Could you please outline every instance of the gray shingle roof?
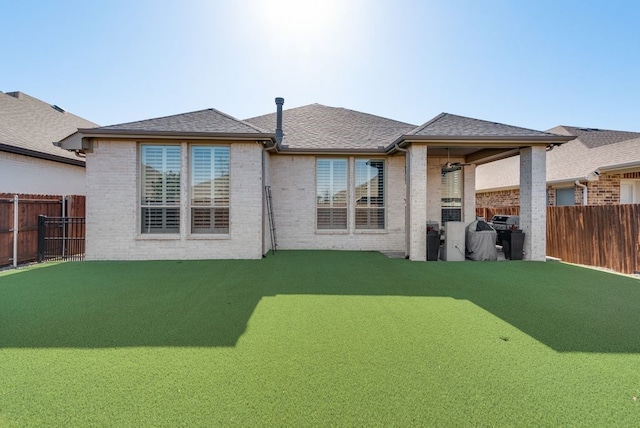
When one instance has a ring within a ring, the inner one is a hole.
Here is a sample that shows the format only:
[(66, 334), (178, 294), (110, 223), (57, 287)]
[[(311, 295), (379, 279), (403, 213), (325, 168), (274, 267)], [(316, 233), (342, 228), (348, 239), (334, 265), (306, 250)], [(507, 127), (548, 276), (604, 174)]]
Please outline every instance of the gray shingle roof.
[[(571, 182), (579, 179), (584, 180), (589, 174), (597, 169), (611, 169), (621, 165), (640, 165), (640, 133), (623, 131), (601, 130), (563, 126), (559, 126), (549, 130), (549, 132), (566, 135), (577, 135), (577, 138), (547, 152), (547, 182)], [(514, 187), (519, 186), (519, 156), (509, 158), (478, 166), (476, 170), (476, 187), (478, 191)]]
[[(283, 144), (291, 149), (305, 149), (309, 150), (320, 149), (378, 149), (383, 146), (387, 146), (398, 137), (414, 129), (415, 125), (343, 108), (331, 107), (319, 104), (312, 104), (305, 106), (289, 109), (283, 111), (283, 127), (284, 135)], [(274, 131), (276, 124), (276, 112), (244, 120), (258, 127)]]
[(144, 132), (168, 132), (177, 133), (181, 132), (190, 133), (231, 133), (250, 134), (254, 133), (259, 134), (268, 133), (261, 129), (214, 109), (207, 109), (198, 111), (145, 120), (113, 125), (102, 127), (97, 130), (143, 131)]
[(459, 116), (447, 113), (441, 113), (441, 114), (422, 125), (411, 131), (406, 135), (427, 136), (454, 136), (477, 137), (491, 137), (495, 136), (508, 137), (528, 137), (553, 136), (550, 133), (518, 127), (499, 123)]
[(640, 138), (640, 132), (619, 131), (613, 130), (590, 128), (584, 128), (569, 126), (558, 126), (548, 131), (558, 134), (576, 136), (585, 147), (592, 148), (599, 147), (617, 143), (633, 139)]
[(81, 128), (96, 127), (96, 124), (73, 114), (55, 109), (52, 105), (20, 92), (0, 93), (0, 145), (3, 145), (39, 153), (47, 157), (53, 156), (77, 161), (82, 160), (74, 154), (58, 147), (53, 146), (52, 142), (57, 142)]

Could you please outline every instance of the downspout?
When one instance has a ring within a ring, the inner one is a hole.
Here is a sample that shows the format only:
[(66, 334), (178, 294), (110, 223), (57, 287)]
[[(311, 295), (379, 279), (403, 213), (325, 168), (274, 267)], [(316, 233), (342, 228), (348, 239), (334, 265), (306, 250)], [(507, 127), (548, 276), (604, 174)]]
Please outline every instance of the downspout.
[(588, 205), (588, 199), (587, 201), (588, 193), (588, 189), (586, 185), (582, 184), (581, 184), (579, 180), (575, 180), (575, 184), (583, 189), (583, 204), (584, 206)]

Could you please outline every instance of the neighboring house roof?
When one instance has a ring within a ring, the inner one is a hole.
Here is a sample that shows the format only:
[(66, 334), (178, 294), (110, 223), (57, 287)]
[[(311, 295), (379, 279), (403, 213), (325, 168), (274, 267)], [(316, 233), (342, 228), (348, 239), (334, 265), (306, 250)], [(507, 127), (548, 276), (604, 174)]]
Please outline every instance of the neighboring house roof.
[[(377, 150), (387, 146), (398, 137), (414, 129), (415, 125), (348, 109), (326, 106), (318, 103), (285, 110), (283, 114), (283, 128), (284, 134), (283, 145), (290, 149), (303, 150)], [(276, 112), (269, 114), (244, 120), (263, 129), (276, 129)]]
[(465, 117), (447, 113), (442, 113), (429, 121), (407, 133), (407, 135), (424, 136), (487, 137), (552, 137), (556, 135), (550, 133), (488, 121)]
[(98, 126), (94, 123), (65, 111), (59, 107), (44, 102), (21, 92), (0, 93), (0, 151), (9, 152), (66, 163), (77, 165), (84, 165), (84, 160), (66, 150), (56, 147), (52, 143), (58, 141), (74, 132), (79, 128)]
[[(547, 183), (551, 184), (560, 183), (568, 183), (595, 177), (591, 174), (597, 170), (602, 171), (640, 167), (640, 133), (565, 126), (558, 126), (548, 131), (562, 135), (572, 135), (577, 137), (561, 146), (547, 152)], [(478, 166), (476, 170), (476, 188), (478, 192), (482, 192), (519, 187), (519, 156), (517, 156)]]

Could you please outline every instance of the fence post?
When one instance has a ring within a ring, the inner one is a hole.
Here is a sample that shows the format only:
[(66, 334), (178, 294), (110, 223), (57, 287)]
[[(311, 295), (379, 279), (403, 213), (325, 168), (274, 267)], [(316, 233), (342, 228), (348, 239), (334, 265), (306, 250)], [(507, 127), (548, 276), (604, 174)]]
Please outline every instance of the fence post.
[(19, 198), (17, 194), (14, 197), (13, 206), (14, 204), (13, 228), (13, 267), (16, 268), (18, 264), (18, 244), (19, 222), (19, 208), (18, 206)]
[(62, 257), (64, 258), (66, 254), (66, 244), (67, 244), (66, 240), (67, 234), (66, 208), (66, 195), (63, 195), (61, 200), (62, 210), (61, 216), (62, 218)]
[(47, 217), (43, 215), (38, 215), (38, 244), (37, 259), (38, 263), (44, 262), (45, 248), (46, 223)]

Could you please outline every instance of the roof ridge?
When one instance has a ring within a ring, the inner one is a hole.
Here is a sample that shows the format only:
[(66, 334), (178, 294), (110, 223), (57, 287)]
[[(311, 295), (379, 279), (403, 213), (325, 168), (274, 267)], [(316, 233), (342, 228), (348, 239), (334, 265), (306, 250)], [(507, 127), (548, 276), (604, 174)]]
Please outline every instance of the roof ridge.
[(545, 131), (541, 131), (530, 128), (522, 127), (523, 126), (512, 125), (494, 121), (474, 118), (458, 115), (446, 113), (446, 115), (459, 117), (464, 119), (493, 124), (497, 125), (506, 126), (523, 130), (529, 131), (533, 131), (538, 133), (542, 133), (550, 135), (556, 135)]
[(611, 129), (597, 128), (582, 126), (559, 125), (558, 126), (558, 127), (562, 127), (568, 129), (573, 129), (586, 131), (607, 132), (619, 133), (630, 134), (635, 134), (640, 135), (640, 131), (633, 131), (617, 130)]
[(214, 108), (208, 108), (210, 109), (205, 109), (208, 110), (213, 111), (225, 117), (243, 124), (259, 132), (263, 133), (267, 133), (268, 132), (260, 128), (235, 117)]
[(206, 108), (189, 112), (174, 114), (145, 119), (129, 121), (103, 126), (100, 128), (113, 127), (120, 126), (130, 124), (154, 120), (164, 119), (174, 117), (183, 116), (189, 114), (198, 113), (210, 110), (218, 111), (211, 108)]
[[(333, 110), (341, 110), (346, 112), (350, 112), (361, 115), (393, 122), (400, 124), (411, 126), (416, 126), (410, 123), (382, 116), (348, 108), (344, 107), (340, 107), (330, 106), (315, 102), (317, 103), (313, 103), (286, 109), (283, 110), (283, 113), (292, 112), (292, 111), (315, 106)], [(275, 111), (273, 112), (245, 119), (247, 121), (254, 120), (277, 114)]]
[(431, 119), (421, 125), (417, 126), (417, 127), (408, 133), (411, 135), (416, 134), (427, 127), (427, 126), (431, 125), (441, 119), (447, 115), (449, 115), (449, 113), (441, 112), (441, 113), (437, 115)]

